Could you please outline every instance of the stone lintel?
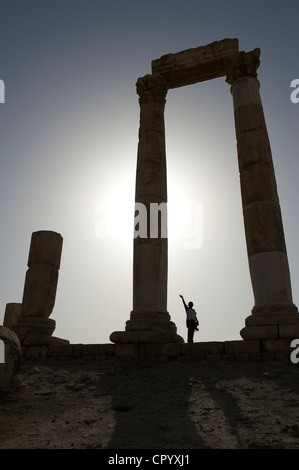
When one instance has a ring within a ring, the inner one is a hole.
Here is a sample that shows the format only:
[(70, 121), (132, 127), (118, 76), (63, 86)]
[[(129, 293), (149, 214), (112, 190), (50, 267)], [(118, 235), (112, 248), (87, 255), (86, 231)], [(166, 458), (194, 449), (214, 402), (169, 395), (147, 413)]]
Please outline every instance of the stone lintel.
[(168, 83), (168, 88), (175, 88), (192, 84), (199, 82), (208, 80), (226, 75), (227, 70), (226, 63), (227, 58), (239, 52), (238, 45), (238, 38), (233, 39), (224, 39), (220, 41), (216, 41), (207, 45), (185, 50), (174, 54), (168, 54), (163, 56), (159, 59), (152, 61), (152, 74), (159, 74), (164, 76)]

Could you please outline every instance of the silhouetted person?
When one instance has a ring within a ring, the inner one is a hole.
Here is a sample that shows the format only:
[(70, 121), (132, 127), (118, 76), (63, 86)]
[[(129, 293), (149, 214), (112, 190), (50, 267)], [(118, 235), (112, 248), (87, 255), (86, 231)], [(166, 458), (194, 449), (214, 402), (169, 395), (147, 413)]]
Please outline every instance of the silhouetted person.
[(188, 331), (188, 343), (193, 343), (193, 338), (195, 330), (199, 330), (197, 328), (199, 324), (196, 311), (193, 308), (193, 302), (190, 301), (187, 305), (182, 295), (180, 295), (181, 298), (183, 302), (186, 312), (186, 324)]

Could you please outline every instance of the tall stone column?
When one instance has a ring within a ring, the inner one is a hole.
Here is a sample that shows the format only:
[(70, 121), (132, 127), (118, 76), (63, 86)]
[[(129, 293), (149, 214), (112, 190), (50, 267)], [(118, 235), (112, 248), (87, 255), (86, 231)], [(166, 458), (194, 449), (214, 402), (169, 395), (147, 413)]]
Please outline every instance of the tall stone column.
[(258, 80), (256, 71), (259, 65), (260, 50), (256, 49), (248, 53), (240, 52), (227, 62), (227, 81), (231, 86), (233, 100), (243, 211), (249, 266), (255, 303), (251, 315), (246, 319), (245, 328), (241, 330), (241, 336), (245, 339), (287, 338), (298, 337), (299, 318), (297, 307), (293, 304), (289, 268), (279, 201), (271, 152), (259, 89), (260, 85)]
[(111, 341), (116, 343), (157, 342), (183, 342), (182, 338), (176, 334), (176, 325), (170, 321), (170, 316), (167, 310), (167, 266), (168, 262), (167, 243), (167, 184), (164, 119), (165, 100), (168, 88), (166, 80), (160, 75), (147, 75), (137, 80), (137, 92), (139, 96), (140, 112), (140, 122), (136, 177), (135, 208), (135, 222), (143, 225), (135, 228), (133, 270), (133, 309), (129, 320), (126, 324), (126, 332), (113, 332), (110, 337)]
[[(151, 213), (152, 204), (164, 205), (164, 211), (167, 201), (167, 185), (164, 116), (165, 99), (167, 91), (167, 83), (161, 76), (155, 77), (149, 75), (137, 81), (137, 92), (140, 97), (139, 101), (140, 107), (140, 123), (137, 162), (135, 200), (136, 204), (135, 215), (138, 210), (138, 204), (144, 205), (140, 208), (140, 224), (146, 222), (146, 233), (135, 229), (134, 247), (133, 282), (133, 317), (140, 314), (144, 316), (153, 313), (158, 313), (164, 317), (167, 317), (167, 235), (162, 238), (161, 227), (161, 222), (168, 222), (159, 218), (159, 225)], [(159, 227), (155, 237), (151, 236), (151, 225), (156, 223)], [(168, 217), (164, 212), (160, 216)], [(145, 220), (145, 209), (147, 216)]]

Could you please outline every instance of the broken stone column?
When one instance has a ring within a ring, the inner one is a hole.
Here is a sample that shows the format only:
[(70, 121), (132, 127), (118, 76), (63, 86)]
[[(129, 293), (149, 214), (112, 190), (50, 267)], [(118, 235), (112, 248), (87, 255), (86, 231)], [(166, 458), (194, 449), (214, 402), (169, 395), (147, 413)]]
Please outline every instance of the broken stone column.
[(0, 325), (0, 390), (4, 390), (8, 388), (12, 382), (20, 367), (21, 361), (21, 346), (19, 340), (17, 336), (13, 331), (6, 327)]
[(28, 261), (28, 269), (26, 275), (23, 295), (21, 316), (16, 324), (12, 328), (17, 334), (20, 340), (23, 345), (42, 344), (48, 344), (56, 342), (69, 342), (65, 340), (51, 336), (56, 326), (55, 320), (49, 318), (54, 308), (60, 264), (63, 239), (61, 235), (52, 231), (39, 231), (32, 234), (31, 242)]
[(6, 306), (4, 318), (3, 326), (10, 328), (14, 326), (19, 320), (21, 316), (22, 310), (22, 303), (7, 303)]
[(111, 333), (110, 341), (117, 343), (162, 342), (183, 342), (182, 338), (176, 334), (176, 325), (170, 321), (170, 316), (167, 310), (167, 287), (168, 241), (162, 229), (162, 223), (167, 224), (167, 220), (160, 220), (157, 227), (153, 227), (157, 222), (151, 218), (151, 210), (154, 204), (162, 206), (164, 211), (167, 200), (167, 192), (165, 142), (164, 115), (165, 100), (167, 92), (167, 82), (161, 75), (147, 75), (137, 80), (137, 92), (139, 96), (140, 112), (140, 125), (137, 163), (135, 200), (137, 210), (139, 203), (146, 212), (146, 235), (134, 236), (133, 285), (133, 309), (130, 316), (130, 320), (126, 323), (126, 331)]
[(297, 307), (293, 304), (289, 268), (280, 207), (271, 152), (259, 89), (260, 85), (258, 80), (256, 71), (259, 65), (260, 50), (256, 49), (248, 53), (242, 52), (235, 55), (233, 59), (227, 61), (228, 66), (227, 81), (231, 86), (233, 101), (239, 165), (243, 211), (249, 266), (255, 302), (251, 316), (246, 318), (245, 327), (241, 332), (242, 339), (254, 339), (281, 338), (281, 325), (289, 325), (289, 339), (298, 337), (299, 318)]

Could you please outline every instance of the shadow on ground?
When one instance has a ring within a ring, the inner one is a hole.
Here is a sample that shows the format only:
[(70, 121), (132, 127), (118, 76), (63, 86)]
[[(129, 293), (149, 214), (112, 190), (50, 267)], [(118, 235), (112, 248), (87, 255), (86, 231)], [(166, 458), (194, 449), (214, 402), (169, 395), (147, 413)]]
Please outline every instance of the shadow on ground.
[(8, 392), (0, 394), (0, 409), (1, 449), (174, 449), (206, 449), (299, 448), (299, 367), (275, 364), (251, 363), (217, 361), (185, 362), (178, 360), (167, 362), (145, 360), (138, 361), (127, 358), (111, 358), (97, 362), (85, 361), (33, 360), (23, 363), (15, 382)]

